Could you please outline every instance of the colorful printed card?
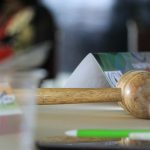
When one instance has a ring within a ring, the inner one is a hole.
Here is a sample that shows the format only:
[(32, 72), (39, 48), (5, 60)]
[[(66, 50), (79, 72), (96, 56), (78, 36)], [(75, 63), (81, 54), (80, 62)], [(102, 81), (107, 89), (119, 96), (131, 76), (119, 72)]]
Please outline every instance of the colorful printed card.
[(107, 80), (112, 88), (116, 86), (116, 84), (122, 75), (123, 74), (128, 71), (131, 70), (150, 70), (150, 53), (147, 52), (143, 53), (145, 52), (140, 53), (136, 52), (128, 53), (130, 52), (126, 52), (122, 53), (97, 53), (92, 55), (96, 58), (96, 59), (102, 69), (103, 70)]

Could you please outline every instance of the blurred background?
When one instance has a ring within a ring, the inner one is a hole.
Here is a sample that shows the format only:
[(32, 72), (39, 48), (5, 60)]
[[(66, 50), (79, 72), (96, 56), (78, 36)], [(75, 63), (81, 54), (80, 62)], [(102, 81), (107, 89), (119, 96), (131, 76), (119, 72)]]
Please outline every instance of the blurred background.
[(71, 74), (73, 71), (81, 61), (88, 53), (107, 52), (150, 51), (150, 46), (149, 42), (150, 36), (150, 0), (81, 0), (2, 0), (0, 3), (0, 59), (1, 67), (13, 68), (23, 70), (31, 70), (39, 68), (46, 70), (46, 75), (44, 76), (44, 80), (49, 79), (55, 80), (61, 74)]

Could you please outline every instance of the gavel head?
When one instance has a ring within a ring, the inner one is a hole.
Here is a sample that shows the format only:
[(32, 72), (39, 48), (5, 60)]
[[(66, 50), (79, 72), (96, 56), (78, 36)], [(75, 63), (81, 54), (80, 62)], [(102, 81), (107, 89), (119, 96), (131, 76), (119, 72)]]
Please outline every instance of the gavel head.
[(124, 74), (119, 81), (117, 87), (120, 88), (121, 88), (122, 98), (122, 100), (121, 105), (133, 115), (136, 117), (146, 119), (150, 119), (150, 72), (146, 71), (131, 71), (129, 72)]

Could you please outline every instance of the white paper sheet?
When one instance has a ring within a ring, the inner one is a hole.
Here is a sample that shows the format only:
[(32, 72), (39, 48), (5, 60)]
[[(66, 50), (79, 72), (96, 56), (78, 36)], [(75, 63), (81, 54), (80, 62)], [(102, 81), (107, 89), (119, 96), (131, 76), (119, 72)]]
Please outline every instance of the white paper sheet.
[(66, 82), (64, 86), (66, 88), (94, 88), (109, 87), (109, 85), (102, 70), (100, 66), (93, 55), (91, 53), (87, 55), (77, 67), (71, 75)]

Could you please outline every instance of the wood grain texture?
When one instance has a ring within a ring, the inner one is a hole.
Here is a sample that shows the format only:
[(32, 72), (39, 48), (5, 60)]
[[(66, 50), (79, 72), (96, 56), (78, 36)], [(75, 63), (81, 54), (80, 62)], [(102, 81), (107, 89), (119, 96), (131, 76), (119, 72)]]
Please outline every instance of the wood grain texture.
[(121, 89), (117, 88), (103, 88), (99, 89), (95, 88), (84, 88), (86, 89), (80, 88), (51, 88), (47, 89), (42, 88), (44, 89), (38, 89), (37, 92), (37, 104), (41, 105), (58, 104), (68, 104), (81, 103), (85, 103), (102, 102), (114, 102), (121, 101)]
[(119, 81), (117, 87), (122, 89), (122, 99), (121, 106), (122, 106), (126, 109), (133, 115), (140, 118), (150, 119), (150, 72), (144, 71), (130, 71), (122, 76), (122, 77)]
[(43, 138), (42, 140), (42, 138), (38, 140), (39, 142), (44, 143), (65, 143), (65, 144), (69, 143), (73, 143), (88, 142), (103, 142), (114, 141), (118, 141), (122, 140), (118, 138), (119, 139), (114, 138), (116, 139), (104, 138), (81, 138), (75, 137), (61, 136), (54, 136), (56, 137), (51, 137)]
[[(37, 89), (36, 94), (37, 99), (36, 103), (39, 105), (43, 105), (62, 104), (67, 104), (88, 103), (109, 102), (120, 102), (121, 106), (131, 113), (133, 116), (144, 119), (150, 119), (150, 72), (142, 71), (130, 71), (130, 72), (123, 75), (119, 82), (117, 86), (117, 88), (49, 88)], [(24, 91), (17, 91), (17, 94), (23, 94)]]

